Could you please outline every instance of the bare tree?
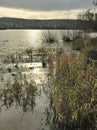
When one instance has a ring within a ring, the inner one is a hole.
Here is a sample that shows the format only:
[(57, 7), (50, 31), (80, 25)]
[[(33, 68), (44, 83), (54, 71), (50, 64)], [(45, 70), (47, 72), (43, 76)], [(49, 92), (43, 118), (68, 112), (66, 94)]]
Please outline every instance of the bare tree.
[(86, 9), (88, 10), (84, 11), (78, 15), (77, 19), (80, 20), (80, 25), (81, 29), (85, 31), (85, 30), (89, 31), (93, 29), (94, 27), (95, 16), (94, 12), (90, 9)]
[(93, 5), (97, 6), (97, 0), (93, 0), (92, 3)]

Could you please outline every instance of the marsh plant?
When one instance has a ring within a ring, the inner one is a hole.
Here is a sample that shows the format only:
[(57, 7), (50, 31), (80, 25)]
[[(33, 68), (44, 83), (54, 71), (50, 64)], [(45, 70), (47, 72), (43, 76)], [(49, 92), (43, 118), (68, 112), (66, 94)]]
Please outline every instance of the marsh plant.
[(33, 49), (32, 48), (28, 48), (26, 51), (27, 56), (28, 55), (30, 62), (34, 61), (33, 60)]
[(62, 30), (60, 31), (61, 35), (61, 38), (63, 42), (63, 43), (75, 41), (76, 40), (89, 38), (89, 37), (88, 33), (84, 32), (80, 30), (72, 30), (74, 31), (69, 30), (65, 31), (67, 30)]
[(61, 30), (60, 32), (62, 41), (64, 42), (62, 43), (69, 42), (70, 42), (72, 37), (72, 33), (68, 30), (67, 31), (65, 30)]
[(2, 107), (8, 109), (15, 105), (18, 109), (18, 107), (24, 112), (33, 111), (33, 109), (35, 105), (35, 97), (36, 91), (37, 89), (34, 81), (31, 81), (29, 84), (25, 79), (24, 81), (26, 82), (24, 82), (20, 80), (15, 79), (14, 83), (13, 84), (9, 82), (6, 85), (4, 89), (0, 90), (0, 101), (2, 105), (0, 107), (2, 111)]
[(57, 32), (56, 31), (52, 31), (48, 30), (49, 31), (44, 31), (42, 34), (42, 35), (41, 39), (43, 43), (49, 43), (50, 44), (59, 42), (58, 41), (57, 36)]
[(55, 110), (55, 115), (53, 119), (53, 123), (56, 125), (53, 125), (55, 129), (61, 128), (62, 130), (65, 129), (73, 129), (96, 130), (97, 128), (97, 68), (93, 61), (89, 64), (88, 65), (85, 61), (86, 57), (82, 54), (74, 58), (70, 57), (63, 53), (64, 54), (59, 54), (57, 55), (56, 68), (56, 74), (53, 78), (53, 85), (54, 89), (52, 93), (52, 98)]
[(84, 37), (84, 32), (79, 30), (74, 30), (73, 33), (73, 40), (79, 39), (83, 39)]
[(86, 38), (77, 39), (73, 41), (72, 42), (72, 49), (74, 50), (83, 51), (83, 50), (87, 52), (87, 49), (89, 52), (90, 48), (92, 50), (97, 50), (97, 37), (93, 38), (88, 38), (90, 37)]

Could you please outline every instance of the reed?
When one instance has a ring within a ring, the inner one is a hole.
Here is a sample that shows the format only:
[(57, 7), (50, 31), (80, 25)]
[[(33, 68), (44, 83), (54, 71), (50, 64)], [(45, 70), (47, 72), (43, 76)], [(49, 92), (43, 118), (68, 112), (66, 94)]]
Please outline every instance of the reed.
[(48, 44), (57, 43), (58, 42), (57, 35), (57, 33), (52, 31), (51, 31), (47, 30), (49, 31), (44, 31), (42, 34), (42, 38), (41, 39), (43, 43), (50, 43)]

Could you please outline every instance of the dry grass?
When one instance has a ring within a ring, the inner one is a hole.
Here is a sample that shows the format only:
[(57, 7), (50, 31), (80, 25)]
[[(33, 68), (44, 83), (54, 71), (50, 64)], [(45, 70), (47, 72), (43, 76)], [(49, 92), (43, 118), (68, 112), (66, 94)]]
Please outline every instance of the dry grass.
[(43, 43), (50, 43), (48, 44), (57, 43), (58, 42), (57, 35), (57, 33), (56, 32), (48, 31), (50, 30), (47, 31), (42, 33), (42, 38), (41, 39)]
[(63, 53), (64, 54), (58, 55), (57, 60), (56, 71), (56, 75), (53, 80), (54, 89), (53, 96), (53, 100), (55, 108), (56, 114), (56, 119), (55, 123), (57, 127), (61, 124), (63, 126), (67, 128), (78, 128), (88, 130), (94, 129), (95, 130), (97, 129), (97, 124), (96, 126), (97, 121), (97, 117), (96, 119), (97, 113), (97, 68), (93, 62), (90, 63), (92, 64), (87, 64), (85, 61), (86, 58), (83, 53), (79, 56), (74, 58), (70, 57)]

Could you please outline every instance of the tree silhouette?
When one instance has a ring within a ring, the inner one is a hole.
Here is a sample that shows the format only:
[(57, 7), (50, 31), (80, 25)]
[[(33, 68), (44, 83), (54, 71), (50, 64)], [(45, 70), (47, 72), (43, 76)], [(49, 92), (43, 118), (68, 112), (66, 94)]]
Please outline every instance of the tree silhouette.
[(97, 0), (93, 0), (92, 4), (96, 6), (97, 6)]

